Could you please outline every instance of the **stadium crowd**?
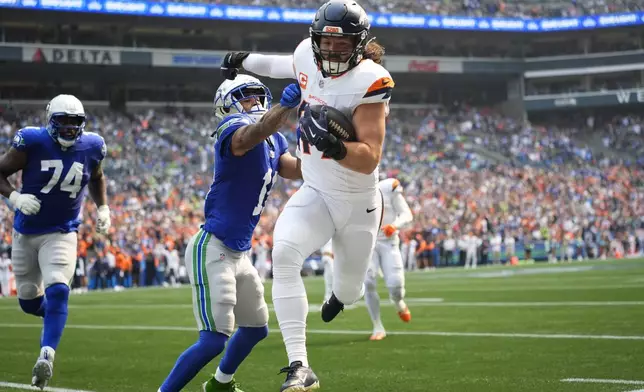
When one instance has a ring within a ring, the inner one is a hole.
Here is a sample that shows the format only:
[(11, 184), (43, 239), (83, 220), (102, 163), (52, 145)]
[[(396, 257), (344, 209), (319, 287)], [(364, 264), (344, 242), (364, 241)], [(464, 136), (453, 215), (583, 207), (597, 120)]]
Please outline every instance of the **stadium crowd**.
[[(422, 109), (394, 108), (390, 116), (381, 172), (400, 179), (415, 216), (414, 224), (401, 233), (408, 268), (424, 268), (480, 262), (485, 263), (538, 258), (557, 259), (622, 257), (644, 252), (644, 160), (614, 160), (596, 153), (590, 147), (577, 142), (582, 132), (600, 132), (607, 147), (642, 151), (641, 117), (631, 116), (615, 118), (606, 125), (583, 123), (575, 128), (546, 127), (520, 123), (484, 109), (427, 107)], [(181, 262), (187, 241), (203, 221), (203, 199), (211, 182), (212, 158), (209, 154), (210, 136), (216, 125), (210, 113), (150, 110), (132, 114), (103, 111), (91, 111), (86, 130), (95, 130), (107, 140), (108, 156), (104, 164), (113, 223), (110, 235), (103, 237), (94, 233), (95, 208), (90, 199), (85, 203), (80, 231), (79, 262), (75, 286), (104, 287), (171, 284), (186, 277)], [(256, 234), (270, 236), (279, 210), (300, 183), (280, 180), (272, 192)], [(23, 126), (43, 123), (36, 114), (3, 112), (0, 122), (0, 145), (8, 146), (15, 131)], [(10, 252), (13, 214), (4, 198), (0, 205), (0, 254)], [(291, 145), (295, 144), (294, 123), (283, 131)]]
[[(567, 17), (636, 11), (642, 10), (643, 5), (638, 1), (619, 0), (615, 1), (595, 0), (583, 0), (561, 1), (553, 0), (545, 1), (523, 0), (511, 0), (507, 1), (495, 0), (488, 1), (474, 0), (459, 0), (455, 1), (441, 0), (399, 0), (395, 1), (379, 0), (364, 0), (359, 3), (369, 12), (420, 14), (453, 15), (530, 18), (553, 17)], [(233, 1), (227, 0), (184, 0), (190, 2), (202, 2), (241, 5), (264, 6), (317, 9), (321, 3), (317, 0), (237, 0)]]

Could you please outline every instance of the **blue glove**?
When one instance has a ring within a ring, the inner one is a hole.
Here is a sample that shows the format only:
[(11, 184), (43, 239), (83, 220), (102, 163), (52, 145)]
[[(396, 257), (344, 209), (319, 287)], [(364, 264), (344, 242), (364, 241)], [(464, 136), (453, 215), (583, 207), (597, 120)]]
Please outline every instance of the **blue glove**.
[(331, 158), (337, 160), (341, 160), (345, 158), (347, 154), (346, 147), (341, 139), (339, 139), (334, 135), (328, 132), (326, 127), (327, 123), (327, 108), (323, 107), (318, 118), (313, 117), (310, 107), (307, 103), (303, 109), (303, 113), (299, 120), (301, 138), (306, 141), (317, 149), (322, 152), (324, 157)]
[(300, 105), (301, 97), (301, 92), (299, 84), (293, 83), (287, 86), (283, 91), (280, 101), (281, 107), (294, 108)]

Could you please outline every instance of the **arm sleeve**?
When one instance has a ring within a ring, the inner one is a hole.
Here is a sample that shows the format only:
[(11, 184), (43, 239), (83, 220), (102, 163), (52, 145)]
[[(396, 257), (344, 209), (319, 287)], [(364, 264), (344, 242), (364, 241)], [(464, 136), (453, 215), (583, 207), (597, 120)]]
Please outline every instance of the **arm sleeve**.
[(293, 55), (273, 55), (251, 54), (244, 60), (243, 65), (244, 69), (251, 72), (262, 76), (280, 79), (295, 79), (295, 74), (293, 62)]
[(404, 227), (409, 224), (413, 221), (413, 216), (411, 210), (409, 206), (405, 200), (403, 194), (400, 192), (394, 192), (393, 197), (393, 206), (396, 213), (396, 217), (392, 225), (399, 229)]

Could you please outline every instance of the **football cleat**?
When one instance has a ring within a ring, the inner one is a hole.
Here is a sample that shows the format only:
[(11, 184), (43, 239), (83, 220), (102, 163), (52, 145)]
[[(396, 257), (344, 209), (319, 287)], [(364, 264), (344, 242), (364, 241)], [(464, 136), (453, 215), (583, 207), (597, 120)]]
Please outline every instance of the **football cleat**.
[(370, 341), (378, 341), (383, 340), (386, 336), (386, 332), (382, 331), (378, 331), (373, 333), (370, 338)]
[(41, 350), (40, 356), (33, 368), (32, 373), (32, 385), (43, 390), (47, 386), (53, 375), (53, 362), (55, 353), (54, 350), (48, 347), (43, 347)]
[(244, 392), (239, 386), (234, 379), (227, 383), (222, 383), (216, 380), (214, 376), (206, 382), (202, 384), (202, 392)]
[(411, 321), (411, 313), (408, 308), (405, 308), (405, 309), (397, 313), (399, 317), (403, 322), (408, 323)]
[(331, 321), (344, 309), (344, 305), (338, 300), (333, 292), (331, 296), (322, 306), (321, 313), (321, 317), (323, 321), (327, 323)]
[(280, 392), (305, 392), (319, 389), (320, 385), (319, 380), (310, 367), (304, 367), (300, 361), (295, 361), (287, 367), (281, 369), (279, 373), (287, 373), (287, 377), (280, 390)]

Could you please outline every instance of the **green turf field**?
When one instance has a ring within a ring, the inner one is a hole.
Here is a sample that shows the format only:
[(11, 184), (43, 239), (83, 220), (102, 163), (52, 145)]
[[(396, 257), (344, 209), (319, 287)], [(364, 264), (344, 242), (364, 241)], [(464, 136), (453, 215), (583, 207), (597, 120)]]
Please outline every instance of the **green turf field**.
[[(335, 392), (434, 391), (441, 392), (564, 391), (644, 391), (644, 260), (482, 268), (474, 271), (448, 270), (407, 274), (407, 295), (414, 320), (409, 324), (402, 324), (388, 302), (383, 309), (383, 320), (391, 335), (381, 342), (369, 342), (371, 325), (365, 308), (361, 305), (347, 310), (330, 324), (324, 324), (317, 313), (323, 292), (323, 281), (318, 278), (305, 279), (312, 310), (309, 316), (308, 345), (311, 365), (321, 379), (321, 391)], [(190, 289), (149, 289), (76, 295), (71, 298), (69, 324), (57, 353), (52, 387), (102, 392), (156, 391), (179, 355), (197, 337), (190, 302)], [(0, 300), (0, 385), (29, 383), (31, 370), (39, 351), (38, 319), (20, 313), (15, 299)], [(271, 312), (271, 335), (255, 349), (236, 377), (246, 392), (278, 392), (285, 376), (276, 374), (287, 362), (275, 317)], [(194, 392), (216, 367), (216, 360), (186, 390)], [(571, 378), (633, 381), (634, 383), (562, 382)], [(17, 391), (0, 386), (0, 391)], [(267, 284), (267, 301), (271, 290)], [(387, 291), (381, 286), (381, 296)]]

